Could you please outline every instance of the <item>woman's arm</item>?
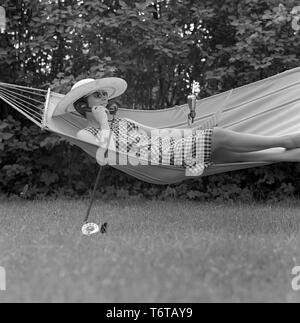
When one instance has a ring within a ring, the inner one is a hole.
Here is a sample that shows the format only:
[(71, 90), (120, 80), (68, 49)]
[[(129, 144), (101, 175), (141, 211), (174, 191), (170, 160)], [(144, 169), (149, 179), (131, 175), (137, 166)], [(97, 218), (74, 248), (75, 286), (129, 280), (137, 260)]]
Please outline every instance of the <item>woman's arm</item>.
[[(108, 110), (104, 107), (102, 106), (96, 107), (98, 106), (94, 107), (93, 107), (92, 111), (94, 118), (98, 121), (101, 130), (98, 136), (98, 140), (101, 147), (107, 149), (107, 145), (110, 150), (117, 148), (115, 146), (114, 138), (109, 126), (108, 119), (108, 113), (107, 115)], [(109, 146), (108, 145), (108, 141), (110, 141)]]

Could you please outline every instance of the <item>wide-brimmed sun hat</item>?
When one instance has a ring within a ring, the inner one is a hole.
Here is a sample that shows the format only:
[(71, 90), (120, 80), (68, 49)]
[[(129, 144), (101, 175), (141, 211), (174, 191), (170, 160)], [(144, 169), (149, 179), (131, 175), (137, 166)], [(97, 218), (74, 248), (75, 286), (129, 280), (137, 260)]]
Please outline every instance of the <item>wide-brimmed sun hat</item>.
[(62, 113), (72, 112), (76, 111), (73, 105), (76, 101), (83, 97), (87, 96), (95, 92), (102, 90), (106, 91), (108, 94), (108, 101), (121, 95), (126, 91), (127, 87), (127, 82), (120, 78), (110, 77), (96, 80), (91, 78), (82, 80), (78, 82), (73, 86), (71, 90), (58, 104), (55, 111), (59, 111)]

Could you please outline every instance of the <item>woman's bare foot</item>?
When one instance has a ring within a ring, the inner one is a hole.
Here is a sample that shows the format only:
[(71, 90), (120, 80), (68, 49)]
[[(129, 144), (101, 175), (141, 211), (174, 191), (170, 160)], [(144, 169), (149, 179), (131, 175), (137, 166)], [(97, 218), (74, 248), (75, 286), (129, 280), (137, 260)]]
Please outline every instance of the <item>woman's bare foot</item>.
[(300, 148), (300, 133), (296, 133), (298, 134), (290, 135), (285, 136), (285, 140), (286, 144), (285, 143), (284, 148), (286, 148), (288, 150), (299, 148)]
[(298, 149), (286, 149), (286, 150), (282, 155), (281, 159), (285, 162), (300, 162), (300, 148), (296, 148)]

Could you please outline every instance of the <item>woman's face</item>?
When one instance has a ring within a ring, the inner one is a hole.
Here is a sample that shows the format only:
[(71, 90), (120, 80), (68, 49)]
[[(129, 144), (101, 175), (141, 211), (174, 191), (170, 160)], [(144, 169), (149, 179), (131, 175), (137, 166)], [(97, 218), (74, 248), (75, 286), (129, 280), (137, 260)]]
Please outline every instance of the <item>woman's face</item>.
[(95, 106), (102, 106), (106, 107), (108, 104), (108, 94), (107, 92), (103, 90), (98, 90), (100, 91), (95, 92), (88, 96), (87, 95), (87, 100), (89, 107), (89, 108), (93, 108)]

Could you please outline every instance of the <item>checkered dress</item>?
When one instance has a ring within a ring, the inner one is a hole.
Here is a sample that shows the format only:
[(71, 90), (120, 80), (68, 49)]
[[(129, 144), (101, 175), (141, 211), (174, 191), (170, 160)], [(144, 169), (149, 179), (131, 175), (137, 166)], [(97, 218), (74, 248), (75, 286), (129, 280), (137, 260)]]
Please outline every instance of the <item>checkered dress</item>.
[[(153, 132), (150, 136), (142, 130), (139, 126), (132, 122), (123, 118), (116, 118), (111, 122), (110, 127), (115, 137), (116, 149), (119, 153), (138, 158), (147, 165), (161, 165), (168, 165), (185, 167), (187, 176), (199, 176), (203, 174), (204, 170), (212, 164), (211, 159), (211, 140), (213, 129), (190, 131), (191, 134), (178, 139), (170, 136), (162, 137), (159, 134), (159, 129)], [(84, 129), (90, 132), (96, 137), (100, 130), (92, 127)]]

